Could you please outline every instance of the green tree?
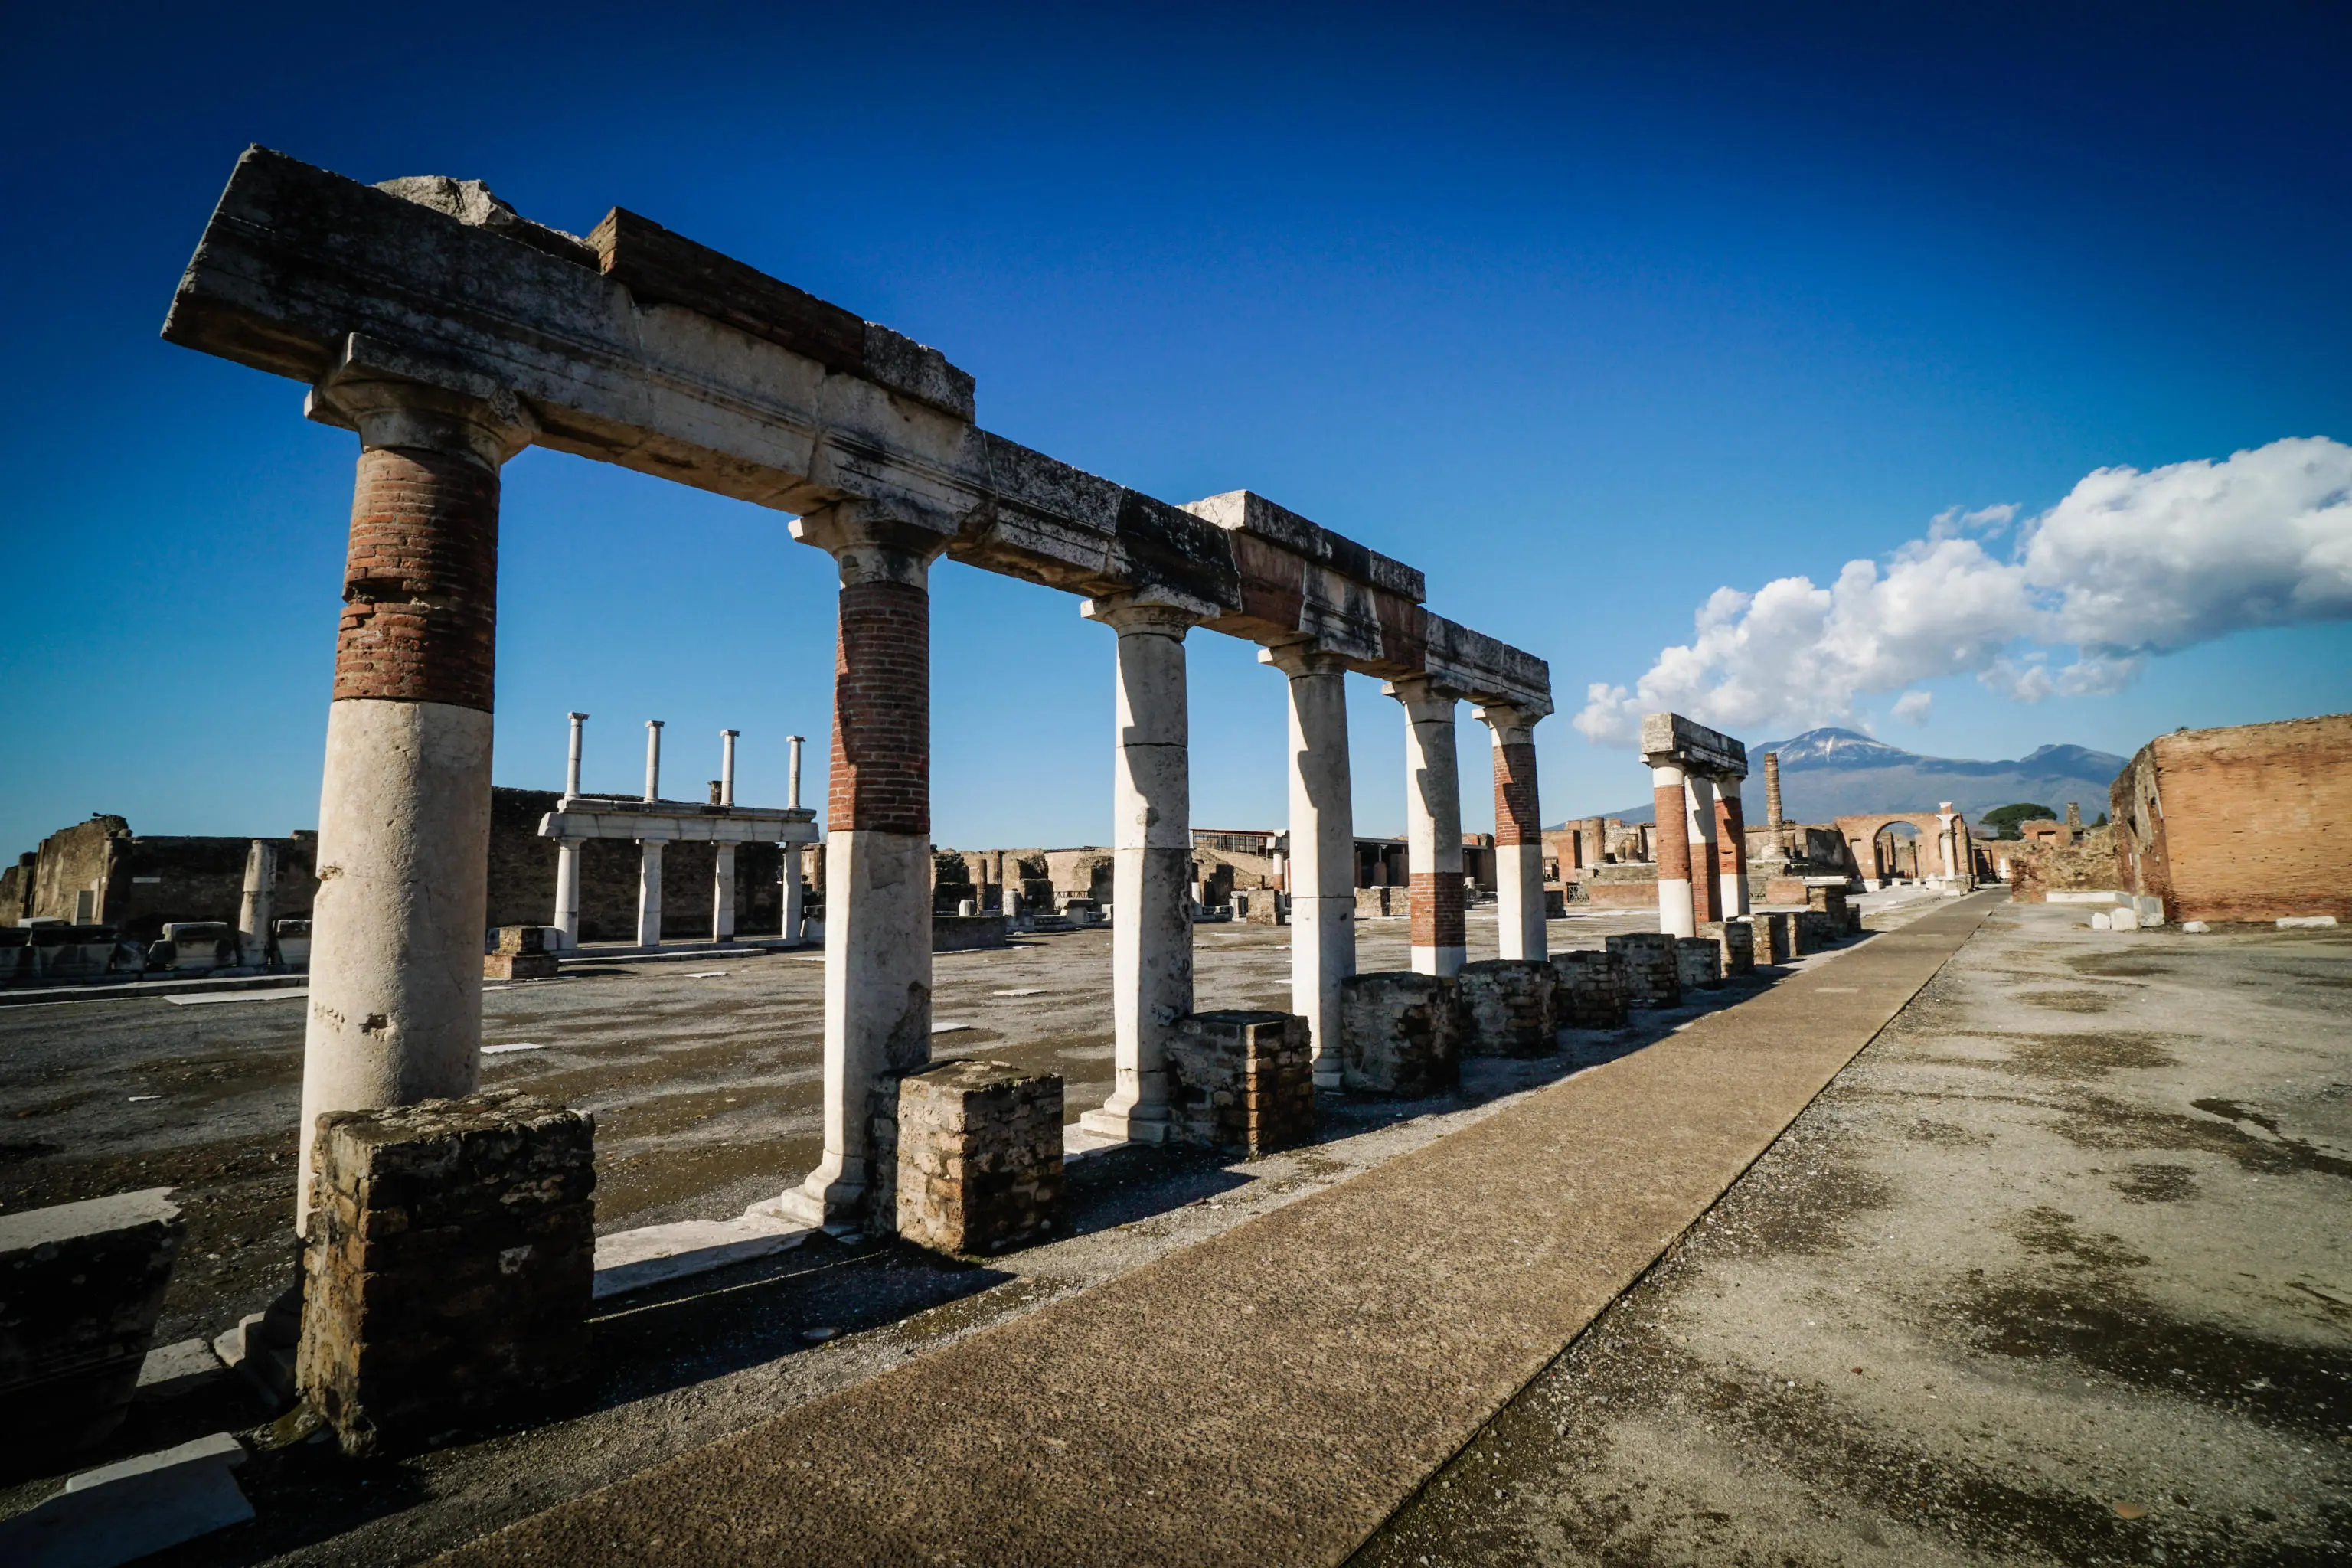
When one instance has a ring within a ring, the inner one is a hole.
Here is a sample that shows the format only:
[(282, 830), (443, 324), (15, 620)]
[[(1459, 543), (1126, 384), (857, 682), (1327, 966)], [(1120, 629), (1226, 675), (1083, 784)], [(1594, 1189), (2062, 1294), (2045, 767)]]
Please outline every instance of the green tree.
[(2020, 825), (2025, 821), (2038, 819), (2056, 819), (2060, 815), (2046, 805), (2031, 803), (2017, 803), (1996, 808), (1984, 814), (1979, 819), (1984, 826), (1996, 829), (2000, 838), (2012, 840), (2021, 838)]

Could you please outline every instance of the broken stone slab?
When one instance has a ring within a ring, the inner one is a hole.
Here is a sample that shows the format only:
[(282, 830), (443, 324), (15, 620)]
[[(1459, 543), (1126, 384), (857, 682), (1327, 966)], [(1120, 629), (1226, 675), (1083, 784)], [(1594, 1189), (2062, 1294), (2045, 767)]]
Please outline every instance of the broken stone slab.
[(159, 1400), (177, 1398), (200, 1390), (226, 1373), (226, 1368), (210, 1342), (202, 1339), (190, 1339), (151, 1350), (144, 1358), (137, 1380), (135, 1397), (142, 1400)]
[(0, 1216), (0, 1464), (51, 1458), (100, 1442), (119, 1426), (133, 1394), (185, 1229), (167, 1188), (156, 1188)]
[(599, 1300), (774, 1255), (801, 1246), (814, 1231), (755, 1206), (731, 1220), (677, 1222), (608, 1235), (596, 1239), (592, 1299)]
[(2275, 923), (2276, 929), (2324, 929), (2336, 927), (2338, 923), (2336, 917), (2332, 914), (2313, 916), (2291, 916), (2276, 918)]
[(250, 1520), (255, 1511), (230, 1472), (248, 1457), (240, 1441), (222, 1432), (162, 1451), (111, 1464), (69, 1478), (63, 1489), (0, 1525), (0, 1560), (18, 1568), (110, 1568)]

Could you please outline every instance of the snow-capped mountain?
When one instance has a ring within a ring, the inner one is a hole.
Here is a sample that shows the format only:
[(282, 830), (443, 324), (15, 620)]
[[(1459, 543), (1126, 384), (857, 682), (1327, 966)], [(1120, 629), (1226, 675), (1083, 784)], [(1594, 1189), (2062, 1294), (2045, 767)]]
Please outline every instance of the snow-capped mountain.
[[(1923, 756), (1847, 729), (1825, 726), (1783, 740), (1748, 745), (1750, 773), (1743, 791), (1743, 811), (1750, 826), (1765, 821), (1762, 755), (1770, 751), (1780, 758), (1784, 816), (1792, 822), (1824, 822), (1836, 816), (1868, 812), (1931, 811), (1947, 799), (1972, 818), (2000, 805), (2021, 802), (2043, 803), (2062, 815), (2068, 802), (2079, 803), (2085, 822), (2107, 809), (2109, 785), (2128, 759), (2074, 745), (2044, 745), (2014, 761), (1969, 761)], [(1609, 813), (1628, 821), (1649, 821), (1652, 808), (1645, 803), (1635, 808)]]

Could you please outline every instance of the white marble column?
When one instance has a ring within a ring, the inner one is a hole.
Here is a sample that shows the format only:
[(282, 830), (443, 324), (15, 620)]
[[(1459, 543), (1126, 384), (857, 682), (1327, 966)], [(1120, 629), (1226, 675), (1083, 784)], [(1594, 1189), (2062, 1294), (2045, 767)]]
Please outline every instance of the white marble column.
[(650, 720), (646, 721), (647, 742), (644, 800), (649, 805), (658, 800), (660, 763), (661, 731), (666, 721)]
[(554, 916), (551, 923), (561, 933), (561, 945), (566, 951), (576, 949), (579, 941), (581, 890), (580, 881), (582, 841), (568, 838), (557, 840), (558, 858)]
[[(782, 900), (780, 933), (784, 943), (797, 943), (803, 939), (803, 868), (802, 846), (792, 844), (782, 847)], [(802, 809), (802, 764), (803, 736), (787, 736), (789, 753), (787, 808), (795, 812)]]
[(932, 986), (929, 778), (929, 567), (946, 536), (890, 515), (870, 503), (846, 502), (802, 516), (792, 524), (793, 536), (834, 555), (840, 581), (828, 837), (825, 845), (825, 981), (824, 1152), (818, 1166), (776, 1206), (788, 1218), (840, 1228), (890, 1223), (887, 1215), (866, 1214), (874, 1144), (872, 1101), (878, 1085), (929, 1062)]
[[(530, 413), (509, 395), (478, 399), (368, 374), (347, 361), (311, 391), (311, 417), (356, 429), (361, 439), (322, 781), (299, 1128), (310, 1129), (323, 1111), (394, 1106), (470, 1093), (478, 1086), (483, 945), (487, 910), (499, 468), (532, 435)], [(298, 1138), (297, 1194), (308, 1194), (312, 1143)], [(307, 1229), (307, 1203), (297, 1197), (297, 1229)]]
[(714, 846), (714, 867), (712, 930), (714, 942), (727, 942), (734, 936), (736, 928), (736, 844), (719, 843)]
[(1146, 594), (1088, 601), (1082, 613), (1117, 632), (1114, 800), (1113, 995), (1116, 1079), (1110, 1100), (1080, 1119), (1084, 1130), (1099, 1136), (1157, 1143), (1167, 1138), (1166, 1045), (1192, 1007), (1192, 931), (1190, 909), (1189, 746), (1184, 635), (1202, 617), (1195, 608)]
[(1533, 729), (1541, 717), (1509, 705), (1489, 704), (1474, 710), (1491, 731), (1495, 793), (1499, 958), (1540, 961), (1548, 952), (1543, 873), (1543, 848)]
[(663, 920), (662, 902), (662, 869), (665, 840), (641, 840), (641, 870), (636, 930), (636, 944), (641, 947), (655, 947), (660, 943)]
[(241, 894), (238, 927), (241, 963), (249, 967), (265, 967), (268, 963), (275, 916), (278, 857), (276, 847), (265, 839), (251, 840)]
[(1408, 833), (1408, 873), (1412, 967), (1415, 972), (1444, 976), (1454, 975), (1466, 960), (1464, 873), (1454, 710), (1458, 697), (1423, 676), (1386, 686), (1385, 690), (1405, 708)]
[(1318, 1087), (1337, 1089), (1341, 1082), (1341, 984), (1356, 973), (1355, 853), (1344, 666), (1338, 657), (1301, 644), (1262, 650), (1258, 658), (1288, 676), (1288, 769), (1289, 855), (1286, 867), (1292, 939), (1292, 1012), (1308, 1019)]

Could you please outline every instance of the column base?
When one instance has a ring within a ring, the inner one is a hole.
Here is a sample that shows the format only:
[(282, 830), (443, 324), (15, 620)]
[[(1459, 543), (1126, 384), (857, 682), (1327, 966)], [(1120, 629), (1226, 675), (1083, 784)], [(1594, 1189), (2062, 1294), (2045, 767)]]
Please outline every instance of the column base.
[(1344, 1089), (1344, 1075), (1335, 1063), (1328, 1071), (1318, 1063), (1316, 1067), (1313, 1079), (1314, 1086), (1318, 1090), (1339, 1090)]
[(866, 1229), (866, 1183), (838, 1177), (824, 1179), (820, 1172), (801, 1185), (788, 1190), (771, 1202), (752, 1205), (746, 1213), (764, 1217), (772, 1216), (811, 1228), (820, 1228), (837, 1234)]
[(1411, 948), (1410, 967), (1413, 972), (1443, 977), (1449, 977), (1458, 973), (1466, 962), (1466, 946), (1428, 946), (1415, 945)]
[(1158, 1145), (1169, 1142), (1170, 1128), (1165, 1107), (1114, 1110), (1107, 1106), (1082, 1114), (1078, 1127), (1089, 1135), (1124, 1142)]

